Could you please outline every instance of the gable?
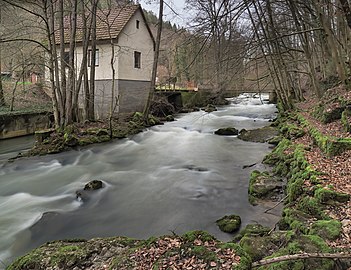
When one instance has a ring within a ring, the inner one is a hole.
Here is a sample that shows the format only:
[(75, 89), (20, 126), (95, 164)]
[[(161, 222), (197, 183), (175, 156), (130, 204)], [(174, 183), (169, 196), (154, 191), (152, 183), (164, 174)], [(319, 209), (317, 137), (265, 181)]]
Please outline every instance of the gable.
[[(152, 33), (148, 25), (144, 14), (140, 5), (128, 5), (121, 7), (115, 7), (110, 10), (101, 10), (97, 11), (96, 17), (96, 41), (105, 41), (110, 40), (110, 38), (116, 39), (136, 12), (140, 11), (143, 19), (153, 43), (155, 43)], [(83, 40), (83, 22), (82, 17), (78, 15), (77, 20), (77, 25), (76, 42), (80, 44)], [(69, 43), (70, 33), (69, 24), (70, 26), (70, 19), (68, 16), (64, 18), (64, 38), (65, 44)], [(56, 31), (55, 36), (56, 40), (56, 44), (60, 44), (60, 31)]]

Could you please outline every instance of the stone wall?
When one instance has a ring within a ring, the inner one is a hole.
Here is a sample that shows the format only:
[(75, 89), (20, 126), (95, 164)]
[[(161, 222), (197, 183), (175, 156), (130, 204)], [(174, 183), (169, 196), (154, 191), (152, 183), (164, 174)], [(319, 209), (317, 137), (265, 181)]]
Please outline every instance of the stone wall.
[(53, 117), (52, 113), (48, 112), (35, 112), (37, 113), (14, 114), (4, 115), (0, 115), (0, 140), (10, 138), (22, 136), (32, 134), (37, 130), (46, 129), (50, 127), (53, 121)]
[[(150, 81), (124, 80), (116, 80), (115, 86), (116, 92), (114, 93), (119, 93), (119, 102), (120, 106), (118, 111), (122, 113), (127, 113), (139, 111), (143, 111), (147, 100), (150, 87)], [(110, 109), (111, 102), (111, 98), (112, 80), (97, 80), (95, 90), (95, 105), (96, 115), (98, 119), (102, 119), (108, 117)]]

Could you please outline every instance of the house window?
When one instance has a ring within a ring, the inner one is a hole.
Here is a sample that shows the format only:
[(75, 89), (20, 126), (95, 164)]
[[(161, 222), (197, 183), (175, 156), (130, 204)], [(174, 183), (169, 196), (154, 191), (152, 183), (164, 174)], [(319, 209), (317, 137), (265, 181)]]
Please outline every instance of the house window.
[(138, 20), (136, 20), (136, 28), (139, 29), (140, 23), (140, 21)]
[(140, 70), (141, 66), (141, 52), (134, 51), (134, 68), (139, 68)]
[[(88, 51), (88, 67), (91, 67), (92, 62), (93, 58), (92, 50), (90, 48)], [(95, 66), (99, 66), (99, 49), (96, 49), (95, 52)]]
[(68, 67), (69, 61), (69, 52), (64, 52), (63, 59), (63, 63), (65, 67)]

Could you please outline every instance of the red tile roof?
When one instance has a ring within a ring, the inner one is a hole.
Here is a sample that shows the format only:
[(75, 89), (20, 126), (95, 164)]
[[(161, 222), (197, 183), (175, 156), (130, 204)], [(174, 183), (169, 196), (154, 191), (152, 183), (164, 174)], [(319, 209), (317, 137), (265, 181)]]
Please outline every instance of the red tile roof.
[[(110, 26), (110, 32), (112, 38), (117, 38), (120, 33), (125, 26), (139, 8), (145, 20), (145, 18), (140, 5), (128, 5), (121, 7), (115, 7), (110, 10), (98, 10), (96, 16), (97, 14), (96, 31), (96, 40), (109, 40), (110, 36), (108, 26)], [(77, 20), (77, 25), (76, 42), (81, 42), (83, 37), (83, 24), (82, 17), (78, 15)], [(69, 29), (70, 21), (70, 17), (64, 17), (64, 24), (65, 30), (64, 34), (65, 44), (69, 43), (70, 33)], [(60, 32), (58, 29), (55, 34), (56, 42), (58, 44), (60, 44)], [(149, 32), (153, 40), (152, 34), (148, 26), (147, 27)]]

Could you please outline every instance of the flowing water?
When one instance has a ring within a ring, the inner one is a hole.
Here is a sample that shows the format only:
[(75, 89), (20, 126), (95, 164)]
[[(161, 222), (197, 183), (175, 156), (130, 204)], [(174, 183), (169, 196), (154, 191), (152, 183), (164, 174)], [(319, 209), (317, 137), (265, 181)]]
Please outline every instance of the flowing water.
[[(251, 206), (248, 201), (247, 189), (250, 172), (255, 169), (264, 169), (261, 160), (270, 151), (269, 144), (245, 142), (240, 140), (235, 136), (219, 136), (212, 134), (217, 128), (233, 126), (239, 129), (251, 129), (265, 126), (269, 124), (268, 120), (274, 118), (276, 109), (274, 105), (261, 104), (260, 100), (243, 95), (233, 98), (230, 105), (221, 107), (215, 112), (208, 114), (202, 111), (178, 115), (177, 121), (153, 127), (130, 138), (86, 147), (58, 154), (19, 160), (12, 163), (5, 163), (6, 159), (32, 144), (32, 138), (24, 138), (0, 141), (0, 260), (7, 264), (15, 257), (45, 242), (57, 239), (102, 237), (119, 235), (143, 239), (154, 236), (173, 233), (181, 234), (189, 230), (206, 230), (223, 241), (231, 240), (232, 235), (221, 232), (214, 222), (223, 215), (235, 213), (242, 217), (243, 225), (256, 222), (272, 226), (279, 219), (279, 210), (269, 214), (262, 213), (268, 206)], [(106, 187), (93, 193), (89, 200), (83, 202), (76, 199), (75, 191), (83, 188), (86, 182), (95, 179), (102, 179)], [(244, 169), (244, 165), (254, 164), (258, 165)]]

